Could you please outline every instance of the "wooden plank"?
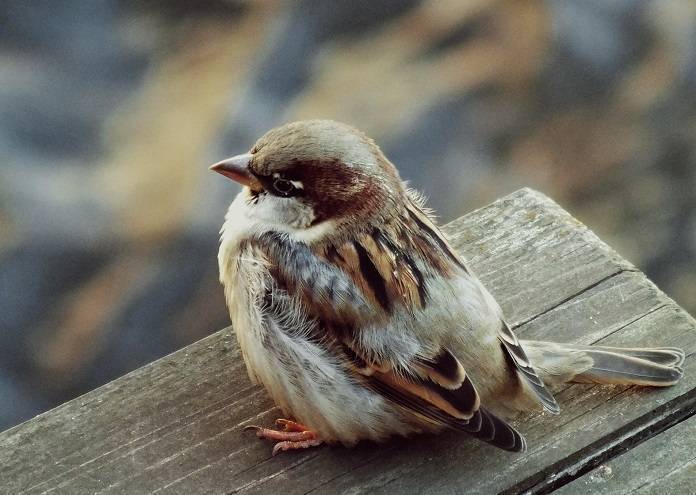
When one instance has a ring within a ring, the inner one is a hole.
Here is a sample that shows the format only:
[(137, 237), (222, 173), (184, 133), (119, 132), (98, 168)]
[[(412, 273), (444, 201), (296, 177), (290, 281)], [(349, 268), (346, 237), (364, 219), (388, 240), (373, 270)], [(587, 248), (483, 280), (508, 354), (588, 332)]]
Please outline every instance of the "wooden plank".
[(556, 492), (559, 495), (597, 494), (620, 495), (632, 493), (647, 494), (651, 493), (676, 494), (696, 493), (696, 415), (674, 426), (663, 433), (650, 439), (624, 454), (604, 463), (590, 472), (566, 485)]
[(663, 390), (581, 385), (568, 386), (558, 394), (563, 411), (559, 417), (540, 413), (521, 418), (515, 423), (528, 439), (529, 450), (524, 456), (507, 453), (458, 435), (424, 436), (378, 446), (367, 444), (351, 449), (329, 447), (270, 458), (270, 446), (241, 431), (244, 424), (270, 424), (278, 413), (264, 392), (250, 385), (232, 332), (225, 330), (0, 435), (0, 493), (264, 493), (281, 489), (284, 493), (449, 492), (492, 493), (508, 490), (546, 492), (572, 479), (579, 472), (693, 409), (696, 393), (694, 321), (629, 264), (552, 201), (533, 191), (523, 190), (447, 225), (446, 231), (502, 305), (521, 336), (561, 341), (640, 345), (676, 345), (687, 349), (686, 376), (677, 386)]

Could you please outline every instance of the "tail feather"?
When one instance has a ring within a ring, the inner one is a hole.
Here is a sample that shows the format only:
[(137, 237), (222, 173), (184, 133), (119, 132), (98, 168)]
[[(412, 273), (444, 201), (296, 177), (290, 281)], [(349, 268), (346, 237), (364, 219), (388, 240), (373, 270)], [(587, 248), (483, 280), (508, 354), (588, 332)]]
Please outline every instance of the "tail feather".
[(685, 358), (684, 352), (677, 348), (623, 348), (599, 346), (589, 346), (532, 341), (523, 341), (522, 344), (527, 352), (534, 367), (545, 381), (550, 384), (572, 382), (610, 384), (630, 384), (660, 387), (674, 385), (683, 375), (682, 365)]
[(680, 367), (684, 364), (685, 356), (684, 351), (678, 348), (671, 347), (657, 348), (624, 348), (604, 346), (593, 346), (571, 345), (567, 345), (563, 347), (586, 351), (593, 351), (598, 350), (617, 353), (623, 355), (638, 358), (667, 366), (675, 366)]
[(580, 382), (622, 384), (634, 384), (648, 386), (669, 386), (674, 384), (683, 376), (683, 370), (680, 366), (662, 364), (653, 360), (633, 356), (629, 354), (624, 354), (619, 351), (606, 351), (602, 349), (584, 351), (593, 359), (593, 366), (588, 370), (577, 375), (572, 381)]

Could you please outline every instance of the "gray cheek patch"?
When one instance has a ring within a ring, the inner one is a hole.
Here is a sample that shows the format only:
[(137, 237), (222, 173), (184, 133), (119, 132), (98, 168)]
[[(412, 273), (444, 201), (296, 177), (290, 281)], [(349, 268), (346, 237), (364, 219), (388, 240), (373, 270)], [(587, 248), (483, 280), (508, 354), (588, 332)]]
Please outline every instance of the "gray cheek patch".
[(281, 228), (285, 228), (289, 227), (297, 229), (302, 229), (311, 226), (316, 217), (314, 210), (310, 205), (296, 198), (284, 198), (268, 194), (263, 194), (255, 204), (251, 206), (249, 214), (252, 215), (255, 220), (260, 221), (272, 227), (277, 226)]

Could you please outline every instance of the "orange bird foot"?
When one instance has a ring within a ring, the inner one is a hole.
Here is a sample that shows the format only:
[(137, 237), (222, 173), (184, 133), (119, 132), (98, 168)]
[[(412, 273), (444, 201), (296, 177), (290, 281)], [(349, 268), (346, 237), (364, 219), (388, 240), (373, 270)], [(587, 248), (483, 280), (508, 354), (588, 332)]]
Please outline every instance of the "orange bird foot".
[(277, 430), (251, 425), (245, 427), (244, 430), (254, 430), (257, 437), (277, 442), (274, 447), (272, 453), (274, 456), (280, 452), (290, 450), (304, 449), (321, 445), (323, 441), (317, 437), (317, 434), (304, 425), (287, 419), (277, 419), (275, 424), (283, 429)]

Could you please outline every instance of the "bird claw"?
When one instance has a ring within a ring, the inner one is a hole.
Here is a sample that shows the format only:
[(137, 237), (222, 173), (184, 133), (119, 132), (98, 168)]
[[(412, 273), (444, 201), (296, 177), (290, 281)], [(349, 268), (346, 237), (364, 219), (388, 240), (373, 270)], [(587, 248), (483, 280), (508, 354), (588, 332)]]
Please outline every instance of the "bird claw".
[(296, 442), (290, 441), (285, 441), (277, 443), (274, 447), (272, 451), (272, 455), (274, 456), (281, 452), (289, 450), (296, 450), (309, 448), (321, 445), (323, 441), (319, 439), (309, 439), (311, 440), (297, 441)]
[(265, 429), (262, 427), (254, 425), (248, 425), (244, 427), (244, 431), (254, 431), (257, 437), (261, 438), (265, 438), (264, 431)]
[(282, 427), (282, 431), (251, 425), (244, 426), (244, 430), (255, 431), (257, 437), (277, 442), (273, 449), (272, 455), (276, 455), (282, 451), (302, 449), (317, 446), (323, 444), (322, 440), (318, 439), (316, 433), (312, 431), (307, 427), (299, 423), (285, 419), (277, 419), (275, 425)]

